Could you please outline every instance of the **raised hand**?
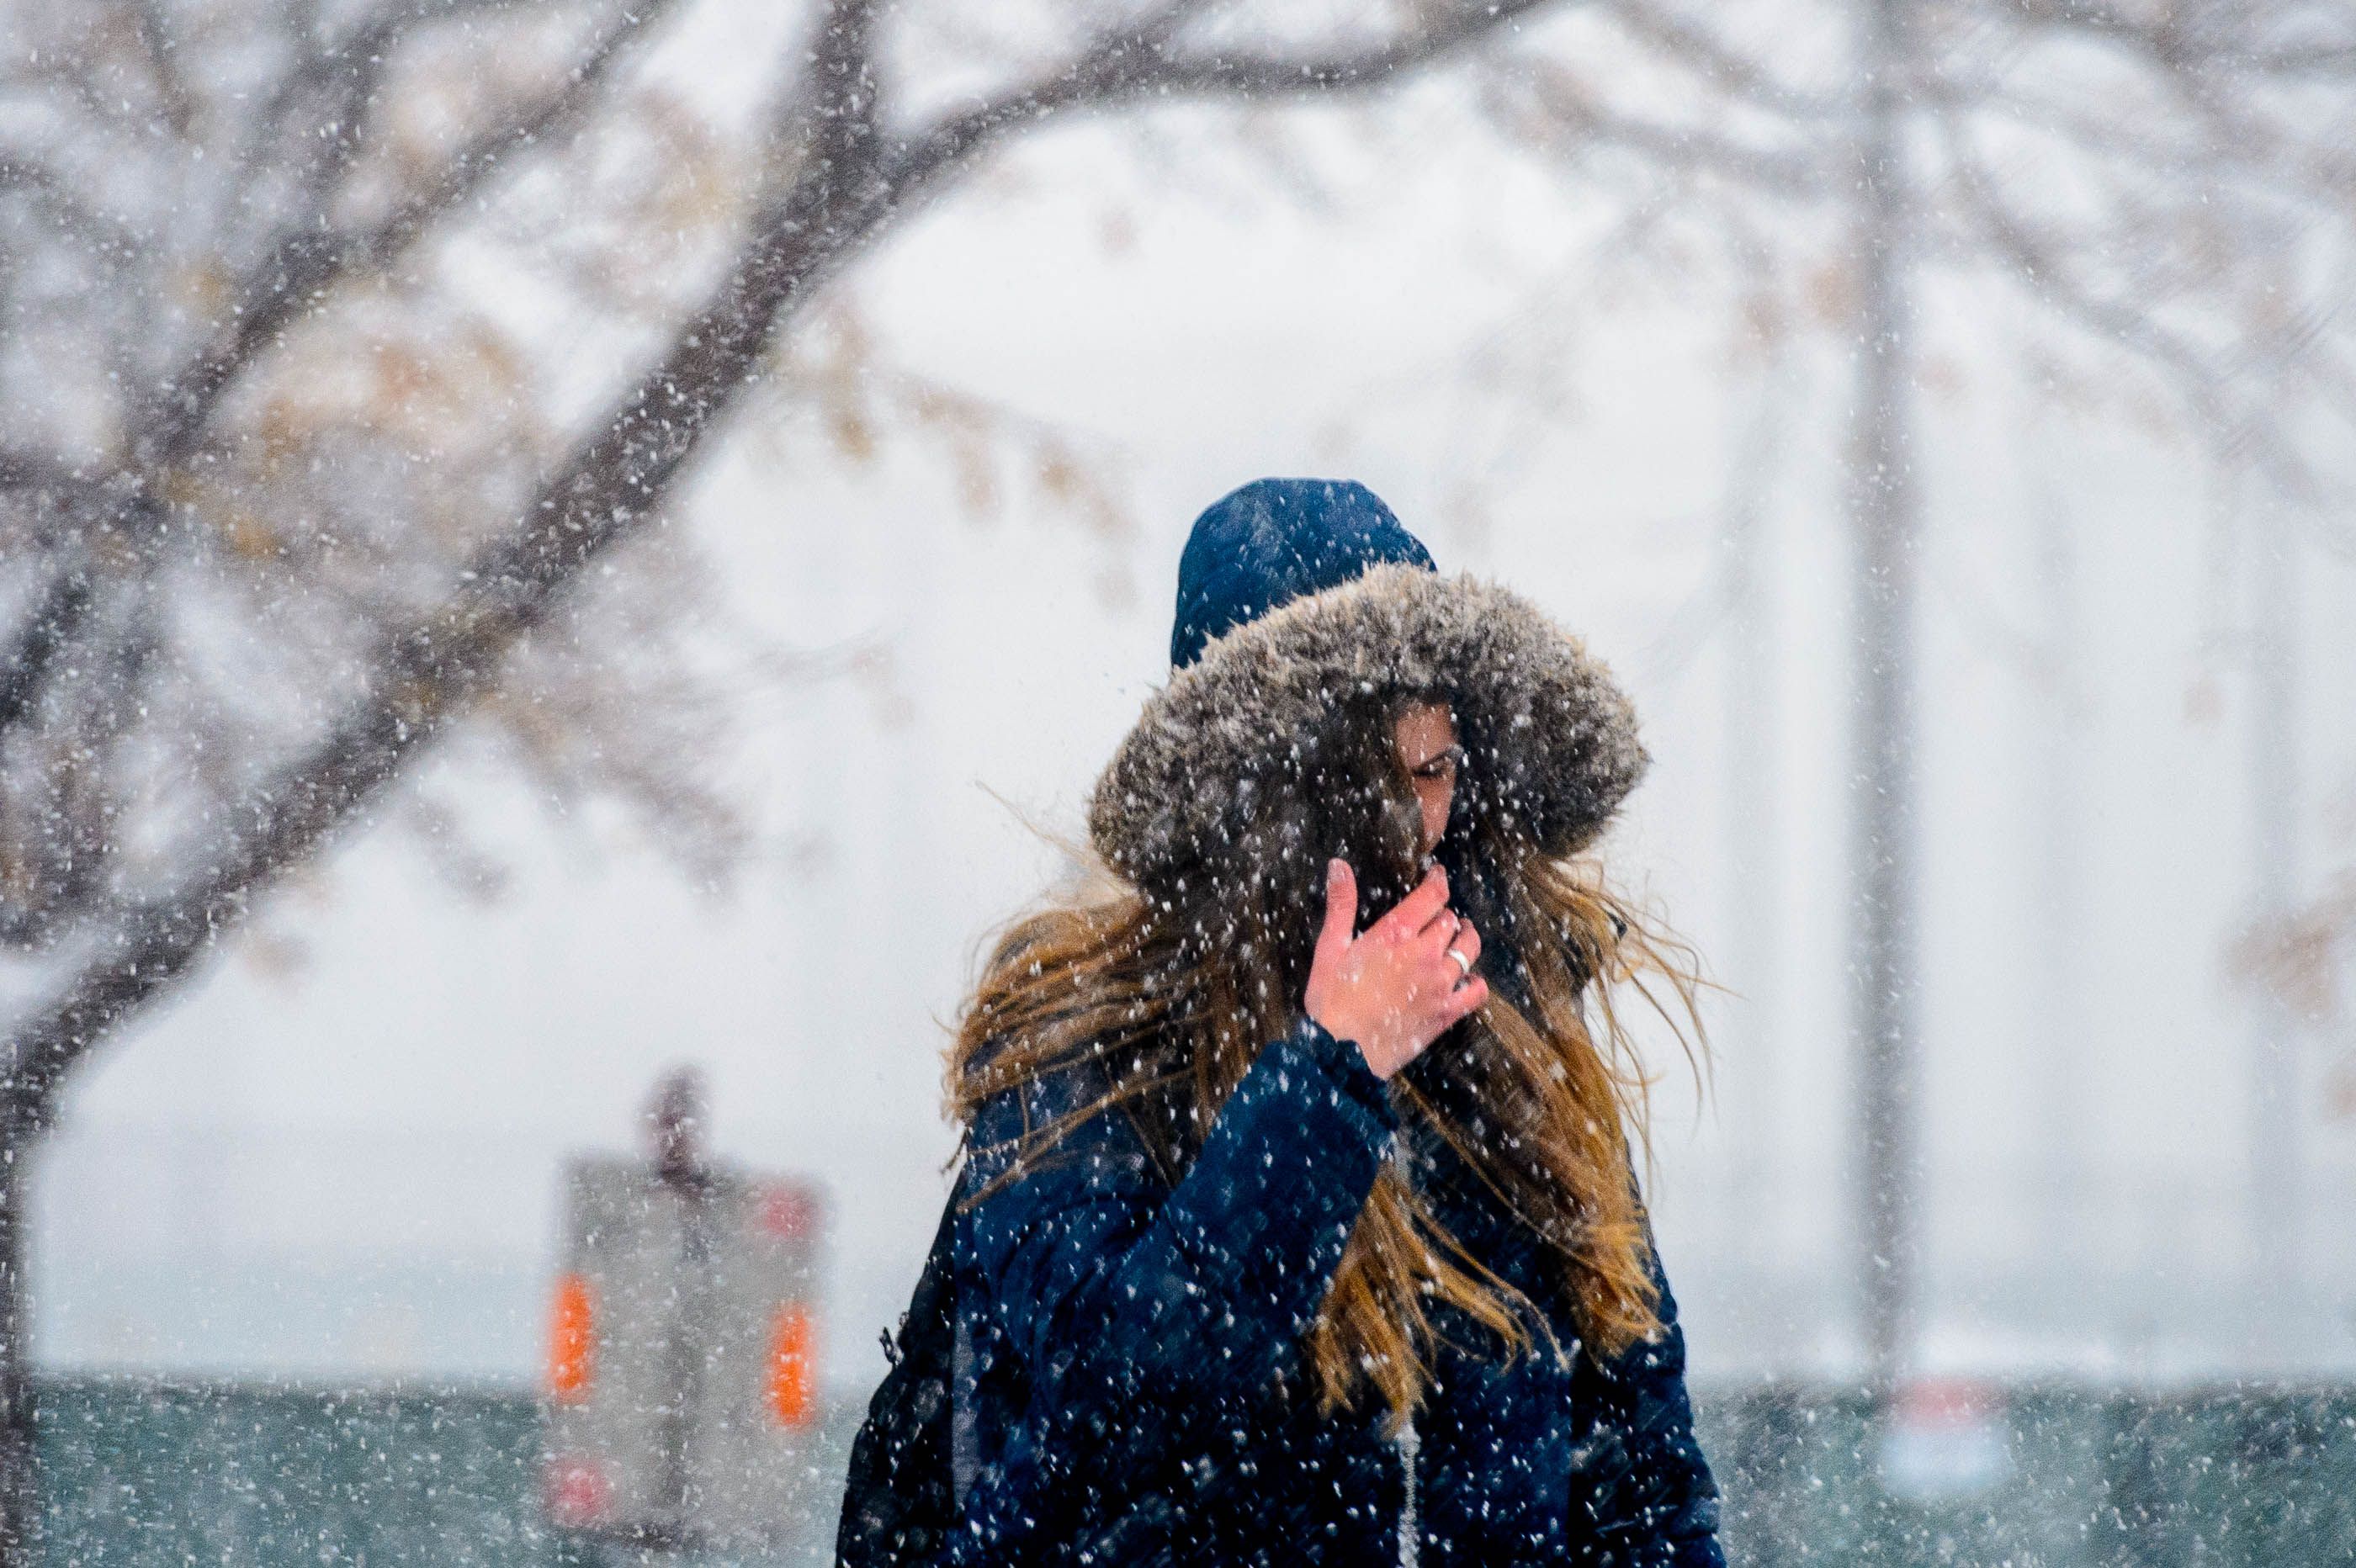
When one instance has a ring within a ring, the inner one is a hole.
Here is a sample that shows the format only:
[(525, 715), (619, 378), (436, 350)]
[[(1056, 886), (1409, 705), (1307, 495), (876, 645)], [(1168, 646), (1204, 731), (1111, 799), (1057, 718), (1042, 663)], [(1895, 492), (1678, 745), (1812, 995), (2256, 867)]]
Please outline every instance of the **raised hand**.
[(1324, 920), (1315, 948), (1304, 1000), (1307, 1015), (1337, 1039), (1355, 1041), (1376, 1077), (1386, 1080), (1412, 1061), (1452, 1024), (1483, 1004), (1488, 995), (1485, 981), (1471, 972), (1482, 946), (1479, 933), (1448, 909), (1446, 873), (1436, 865), (1422, 882), (1360, 935), (1355, 933), (1359, 894), (1354, 872), (1344, 859), (1329, 861)]

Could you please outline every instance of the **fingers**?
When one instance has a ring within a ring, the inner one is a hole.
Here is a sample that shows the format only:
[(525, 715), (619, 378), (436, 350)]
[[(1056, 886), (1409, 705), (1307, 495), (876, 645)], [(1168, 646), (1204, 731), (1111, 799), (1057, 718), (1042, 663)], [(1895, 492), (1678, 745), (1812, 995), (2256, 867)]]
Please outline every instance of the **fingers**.
[(1472, 966), (1479, 957), (1481, 943), (1478, 931), (1451, 914), (1435, 920), (1417, 944), (1417, 977), (1412, 988), (1417, 995), (1431, 998), (1443, 1014), (1435, 1027), (1445, 1029), (1461, 1013), (1444, 1011), (1444, 1004), (1452, 1002), (1472, 977)]
[(1449, 994), (1444, 1005), (1440, 1032), (1444, 1032), (1446, 1029), (1478, 1008), (1488, 999), (1488, 987), (1484, 978), (1475, 975)]
[(1393, 934), (1403, 937), (1421, 932), (1446, 905), (1448, 895), (1447, 879), (1443, 869), (1435, 864), (1424, 880), (1377, 923), (1393, 928)]
[(1335, 857), (1327, 863), (1326, 907), (1317, 945), (1321, 953), (1340, 951), (1355, 938), (1357, 911), (1357, 889), (1354, 872), (1346, 860)]
[[(1475, 975), (1451, 988), (1440, 988), (1431, 993), (1430, 1000), (1419, 1005), (1419, 1025), (1412, 1031), (1410, 1047), (1400, 1059), (1400, 1066), (1419, 1057), (1455, 1024), (1482, 1007), (1490, 997), (1486, 979)], [(1452, 960), (1441, 960), (1452, 981), (1459, 974)]]

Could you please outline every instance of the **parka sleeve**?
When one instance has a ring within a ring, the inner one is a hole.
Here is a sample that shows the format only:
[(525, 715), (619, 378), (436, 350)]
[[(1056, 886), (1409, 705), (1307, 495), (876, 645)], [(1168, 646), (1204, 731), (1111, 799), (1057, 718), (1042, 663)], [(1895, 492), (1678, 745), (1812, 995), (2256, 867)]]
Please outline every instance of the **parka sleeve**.
[(1620, 1453), (1583, 1456), (1603, 1481), (1593, 1500), (1597, 1532), (1618, 1547), (1612, 1562), (1671, 1568), (1724, 1568), (1725, 1559), (1718, 1537), (1719, 1488), (1694, 1432), (1692, 1407), (1686, 1385), (1687, 1347), (1675, 1300), (1647, 1220), (1646, 1235), (1662, 1328), (1657, 1338), (1635, 1342), (1601, 1371), (1622, 1417), (1615, 1431), (1598, 1430), (1588, 1441), (1622, 1448)]
[[(981, 1200), (970, 1211), (970, 1260), (1031, 1381), (1033, 1401), (1052, 1411), (1115, 1415), (1145, 1401), (1162, 1408), (1259, 1383), (1272, 1374), (1317, 1309), (1390, 1146), (1397, 1125), (1383, 1089), (1357, 1051), (1303, 1017), (1291, 1032), (1267, 1046), (1224, 1105), (1189, 1168), (1173, 1187), (1156, 1179), (1123, 1113), (1105, 1110), (1076, 1127), (1045, 1159)], [(1004, 1168), (1028, 1113), (1033, 1128), (1071, 1109), (1076, 1085), (1052, 1082), (989, 1101), (975, 1115), (967, 1179), (975, 1191)]]

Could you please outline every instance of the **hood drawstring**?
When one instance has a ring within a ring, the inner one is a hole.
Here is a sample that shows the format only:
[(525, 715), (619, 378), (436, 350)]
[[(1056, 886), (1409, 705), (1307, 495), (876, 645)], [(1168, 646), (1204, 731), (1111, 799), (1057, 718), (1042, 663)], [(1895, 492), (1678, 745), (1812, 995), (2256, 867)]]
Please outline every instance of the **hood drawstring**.
[(1418, 1568), (1419, 1558), (1419, 1527), (1418, 1505), (1418, 1457), (1419, 1450), (1419, 1436), (1411, 1413), (1407, 1424), (1395, 1441), (1399, 1453), (1404, 1483), (1403, 1501), (1398, 1522), (1398, 1542), (1399, 1568)]

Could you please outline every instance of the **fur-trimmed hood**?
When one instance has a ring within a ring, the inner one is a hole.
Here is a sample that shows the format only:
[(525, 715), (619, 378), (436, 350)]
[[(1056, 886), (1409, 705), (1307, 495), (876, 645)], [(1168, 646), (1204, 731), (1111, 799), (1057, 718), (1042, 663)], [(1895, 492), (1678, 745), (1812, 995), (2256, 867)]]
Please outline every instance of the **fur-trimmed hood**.
[(1095, 786), (1087, 818), (1093, 846), (1118, 873), (1143, 888), (1227, 861), (1284, 770), (1271, 765), (1326, 748), (1344, 712), (1365, 713), (1394, 698), (1438, 694), (1451, 703), (1470, 767), (1547, 855), (1569, 855), (1591, 844), (1648, 766), (1632, 706), (1604, 664), (1527, 599), (1468, 573), (1447, 577), (1414, 565), (1383, 563), (1340, 585), (1298, 598), (1218, 636), (1151, 699)]

